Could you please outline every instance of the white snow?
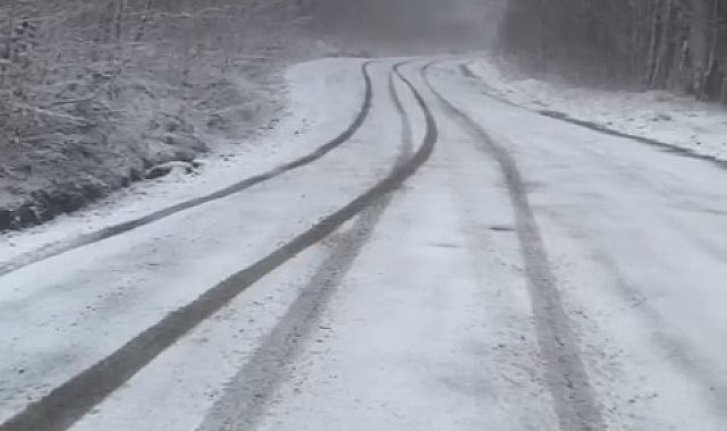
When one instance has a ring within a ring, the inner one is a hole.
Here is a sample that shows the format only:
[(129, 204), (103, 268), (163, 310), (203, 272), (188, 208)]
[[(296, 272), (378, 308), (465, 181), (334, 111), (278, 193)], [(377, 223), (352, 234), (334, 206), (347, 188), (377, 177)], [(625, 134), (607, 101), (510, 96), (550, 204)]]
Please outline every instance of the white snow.
[(323, 329), (314, 334), (301, 359), (294, 364), (295, 371), (276, 393), (258, 430), (360, 431), (369, 430), (558, 430), (547, 392), (543, 389), (526, 288), (523, 281), (515, 233), (490, 230), (495, 226), (512, 226), (512, 213), (495, 164), (475, 150), (475, 144), (453, 124), (440, 118), (441, 142), (431, 161), (398, 193), (379, 224), (372, 239), (350, 271), (323, 318)]
[[(103, 429), (167, 430), (172, 431), (195, 430), (212, 406), (224, 395), (233, 376), (252, 356), (279, 319), (283, 317), (322, 262), (335, 248), (339, 237), (352, 227), (350, 222), (341, 231), (293, 260), (258, 283), (155, 360), (96, 409), (95, 413), (86, 417), (73, 427), (73, 431), (89, 431)], [(375, 99), (376, 107), (384, 111), (371, 119), (374, 131), (361, 131), (362, 137), (355, 137), (362, 159), (366, 158), (367, 146), (377, 143), (397, 150), (399, 142), (387, 133), (397, 129), (398, 118), (382, 90)], [(319, 180), (328, 181), (333, 170), (324, 168), (341, 163), (339, 158), (323, 168), (323, 176), (313, 168), (305, 175), (315, 175)], [(374, 66), (374, 81), (380, 91), (385, 88), (385, 67)], [(358, 63), (340, 59), (338, 62), (320, 62), (310, 66), (325, 74), (332, 65)], [(333, 94), (327, 91), (307, 100), (322, 102)], [(354, 169), (342, 169), (366, 182), (370, 176), (356, 174)], [(312, 202), (323, 200), (313, 191), (307, 192)], [(419, 126), (414, 138), (421, 139), (423, 127)], [(287, 223), (295, 210), (282, 214)], [(421, 123), (420, 115), (412, 115), (414, 121)], [(156, 403), (157, 399), (165, 399), (164, 404)], [(315, 188), (301, 186), (306, 191)], [(305, 226), (298, 224), (297, 229), (302, 230)], [(401, 96), (410, 103), (412, 99)], [(381, 165), (391, 167), (390, 162)], [(333, 189), (324, 192), (331, 195)]]
[(486, 84), (487, 92), (522, 106), (536, 110), (550, 110), (564, 113), (575, 119), (593, 122), (621, 132), (654, 139), (673, 145), (689, 149), (701, 154), (727, 161), (727, 110), (723, 105), (696, 101), (692, 97), (656, 90), (638, 92), (605, 90), (577, 87), (555, 80), (545, 80), (523, 77), (504, 61), (494, 56), (485, 55), (469, 63), (469, 69)]
[[(378, 172), (395, 153), (395, 146), (384, 139), (371, 139), (383, 148), (363, 164), (358, 161), (365, 148), (353, 144), (325, 160), (322, 168), (331, 175), (341, 171), (351, 175), (332, 184), (328, 176), (315, 175), (320, 166), (305, 168), (235, 195), (187, 211), (119, 236), (51, 258), (2, 277), (0, 288), (0, 318), (3, 335), (0, 341), (3, 358), (0, 364), (0, 421), (5, 420), (30, 400), (35, 399), (101, 359), (169, 313), (266, 254), (348, 200), (371, 181), (372, 173)], [(3, 256), (12, 256), (19, 249), (30, 249), (56, 239), (62, 240), (80, 232), (146, 213), (163, 205), (205, 194), (308, 152), (340, 133), (353, 119), (361, 106), (364, 89), (359, 60), (326, 60), (297, 66), (290, 72), (292, 112), (270, 139), (270, 146), (257, 145), (245, 157), (216, 162), (221, 168), (196, 178), (163, 179), (145, 195), (133, 193), (106, 206), (64, 218), (37, 229), (9, 235), (18, 247), (2, 241)], [(398, 121), (383, 115), (379, 122)], [(391, 153), (383, 150), (391, 145)]]
[[(0, 262), (6, 262), (32, 251), (63, 243), (77, 236), (129, 221), (170, 206), (215, 192), (250, 176), (259, 174), (307, 153), (339, 134), (354, 117), (360, 108), (363, 96), (363, 82), (360, 72), (360, 62), (330, 59), (300, 64), (289, 69), (286, 79), (289, 89), (287, 109), (272, 130), (241, 142), (231, 142), (218, 138), (211, 146), (213, 152), (198, 160), (202, 165), (197, 174), (186, 175), (179, 171), (158, 180), (137, 183), (81, 210), (55, 219), (38, 227), (0, 233)], [(318, 101), (322, 93), (327, 99)], [(204, 139), (215, 139), (213, 135)]]
[[(441, 133), (432, 159), (394, 195), (360, 254), (324, 306), (312, 332), (296, 339), (301, 351), (269, 366), (283, 370), (255, 419), (261, 430), (462, 430), (553, 431), (561, 429), (546, 376), (550, 364), (542, 359), (514, 211), (501, 168), (482, 142), (445, 113), (415, 71), (424, 60), (404, 69), (430, 104)], [(711, 164), (551, 119), (480, 94), (483, 83), (463, 77), (457, 60), (440, 63), (430, 71), (433, 85), (488, 132), (517, 161), (548, 257), (582, 361), (609, 431), (724, 430), (727, 423), (726, 315), (727, 243), (720, 233), (727, 232), (727, 172)], [(0, 421), (109, 354), (166, 315), (262, 257), (362, 193), (392, 168), (403, 146), (401, 123), (386, 88), (391, 61), (378, 61), (372, 68), (375, 89), (371, 116), (351, 140), (319, 161), (234, 195), (0, 277)], [(120, 430), (191, 431), (221, 415), (236, 418), (233, 384), (318, 271), (355, 225), (350, 223), (260, 281), (162, 353), (72, 427), (73, 431)], [(305, 153), (339, 133), (352, 120), (362, 101), (361, 60), (331, 59), (299, 65), (289, 72), (291, 112), (269, 136), (228, 160), (210, 160), (199, 177), (171, 177), (145, 189), (138, 185), (122, 198), (35, 229), (6, 236), (17, 244), (0, 243), (3, 258), (206, 193)], [(424, 120), (411, 94), (401, 92), (405, 108), (411, 115), (414, 145), (421, 144)], [(214, 409), (232, 393), (231, 411)]]
[(705, 161), (688, 158), (528, 112), (474, 92), (482, 84), (453, 77), (462, 76), (455, 61), (436, 69), (433, 82), (514, 155), (528, 186), (529, 195), (569, 317), (580, 340), (581, 354), (609, 429), (651, 431), (675, 429), (725, 430), (727, 385), (725, 361), (727, 346), (721, 341), (727, 329), (727, 293), (724, 281), (727, 277), (727, 244), (722, 233), (727, 231), (727, 172)]

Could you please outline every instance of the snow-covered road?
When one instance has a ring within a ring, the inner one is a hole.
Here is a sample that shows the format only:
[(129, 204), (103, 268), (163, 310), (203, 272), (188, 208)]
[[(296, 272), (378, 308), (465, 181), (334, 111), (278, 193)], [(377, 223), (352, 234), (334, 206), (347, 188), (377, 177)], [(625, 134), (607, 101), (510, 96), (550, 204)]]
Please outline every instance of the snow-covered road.
[(329, 59), (296, 66), (289, 73), (292, 112), (268, 138), (272, 144), (255, 149), (202, 180), (158, 185), (146, 200), (129, 199), (111, 204), (115, 211), (87, 213), (6, 238), (0, 246), (0, 431), (190, 430), (564, 430), (727, 430), (727, 171), (718, 164), (580, 127), (488, 97), (486, 85), (460, 67), (472, 58), (406, 61)]

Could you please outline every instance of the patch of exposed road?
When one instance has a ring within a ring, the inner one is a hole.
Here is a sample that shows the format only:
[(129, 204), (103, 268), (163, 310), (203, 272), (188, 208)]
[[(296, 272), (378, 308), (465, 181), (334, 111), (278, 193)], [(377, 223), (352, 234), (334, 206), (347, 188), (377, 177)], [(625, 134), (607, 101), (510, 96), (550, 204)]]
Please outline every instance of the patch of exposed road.
[(607, 429), (579, 352), (579, 348), (565, 312), (537, 223), (530, 205), (525, 184), (516, 162), (507, 150), (491, 138), (486, 131), (463, 111), (454, 105), (432, 85), (429, 80), (425, 79), (431, 91), (439, 101), (444, 111), (458, 124), (479, 142), (483, 151), (496, 160), (501, 169), (516, 216), (516, 231), (523, 257), (540, 349), (545, 366), (545, 375), (548, 388), (552, 396), (562, 431), (599, 431)]
[[(278, 386), (291, 372), (290, 366), (300, 354), (305, 343), (319, 327), (322, 314), (363, 248), (369, 240), (391, 201), (392, 195), (388, 193), (361, 214), (351, 228), (339, 236), (328, 257), (319, 267), (285, 315), (278, 323), (252, 357), (227, 386), (227, 392), (214, 406), (197, 431), (230, 431), (255, 430), (265, 412), (266, 406)], [(389, 91), (402, 123), (401, 146), (395, 169), (407, 161), (413, 149), (411, 121), (404, 108), (395, 86), (395, 73), (393, 69), (389, 76)]]
[(171, 313), (98, 363), (56, 388), (0, 426), (0, 431), (61, 431), (69, 428), (159, 355), (195, 327), (208, 318), (253, 284), (303, 251), (314, 245), (397, 189), (427, 161), (432, 153), (438, 137), (437, 125), (424, 99), (410, 81), (396, 69), (395, 73), (413, 93), (424, 114), (427, 128), (423, 144), (406, 163), (397, 165), (392, 172), (367, 191), (336, 212), (324, 218), (317, 224), (270, 254), (209, 290), (191, 303)]
[(352, 123), (339, 135), (330, 141), (319, 147), (313, 152), (263, 173), (250, 177), (209, 195), (183, 202), (136, 219), (102, 229), (98, 231), (82, 235), (70, 241), (52, 244), (24, 254), (10, 261), (0, 264), (0, 276), (4, 275), (41, 261), (130, 231), (166, 218), (170, 216), (241, 192), (261, 183), (307, 165), (320, 159), (346, 142), (360, 129), (371, 110), (373, 95), (372, 83), (368, 68), (372, 62), (368, 61), (362, 65), (362, 73), (365, 84), (365, 93), (361, 107)]

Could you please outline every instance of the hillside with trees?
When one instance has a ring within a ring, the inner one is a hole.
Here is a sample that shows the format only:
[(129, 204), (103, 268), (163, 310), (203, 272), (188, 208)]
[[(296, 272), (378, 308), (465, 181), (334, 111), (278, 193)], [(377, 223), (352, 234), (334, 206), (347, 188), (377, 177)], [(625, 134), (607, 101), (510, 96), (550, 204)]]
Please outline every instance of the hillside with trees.
[(517, 58), (520, 63), (534, 71), (565, 74), (577, 80), (588, 82), (610, 80), (623, 84), (654, 88), (663, 88), (687, 92), (702, 100), (720, 100), (727, 103), (727, 0), (566, 0), (555, 2), (540, 0), (510, 0), (501, 26), (500, 47)]
[(191, 163), (197, 154), (207, 150), (206, 133), (229, 139), (239, 139), (270, 119), (277, 106), (276, 72), (282, 51), (291, 49), (290, 34), (299, 21), (301, 2), (280, 1), (192, 0), (7, 0), (0, 5), (0, 197), (0, 229), (27, 226), (72, 210), (136, 180), (165, 173), (157, 167), (174, 162)]

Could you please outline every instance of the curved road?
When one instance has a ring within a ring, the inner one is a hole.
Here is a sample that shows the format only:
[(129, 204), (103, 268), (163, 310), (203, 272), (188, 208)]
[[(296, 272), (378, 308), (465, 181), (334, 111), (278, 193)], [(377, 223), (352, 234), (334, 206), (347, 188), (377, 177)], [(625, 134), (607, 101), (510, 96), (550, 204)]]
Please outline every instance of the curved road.
[(487, 96), (487, 86), (466, 70), (467, 58), (434, 61), (328, 60), (311, 65), (292, 85), (305, 95), (304, 85), (324, 89), (304, 99), (319, 120), (306, 148), (269, 170), (232, 182), (229, 187), (121, 223), (25, 251), (0, 264), (0, 431), (191, 430), (563, 430), (727, 430), (727, 325), (727, 172), (718, 164), (532, 112)]

